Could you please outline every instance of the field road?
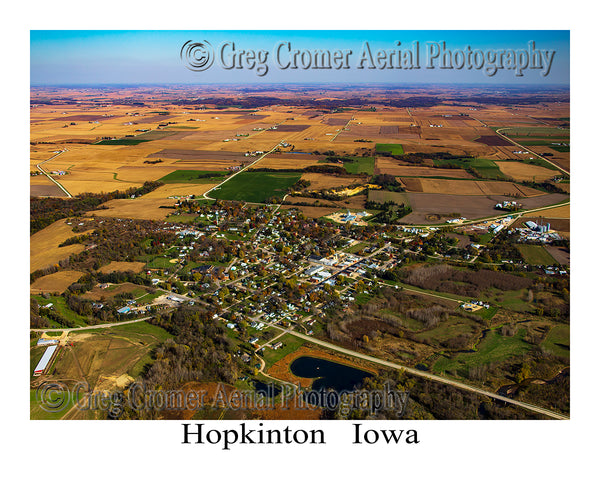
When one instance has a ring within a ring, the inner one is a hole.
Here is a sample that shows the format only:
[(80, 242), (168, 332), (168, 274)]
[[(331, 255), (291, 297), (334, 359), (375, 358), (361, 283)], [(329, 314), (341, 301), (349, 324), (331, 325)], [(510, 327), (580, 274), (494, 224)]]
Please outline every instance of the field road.
[(542, 160), (552, 165), (562, 172), (568, 176), (570, 176), (569, 172), (556, 164), (544, 157), (536, 153), (529, 148), (521, 145), (510, 138), (501, 133), (502, 130), (506, 130), (508, 128), (514, 128), (512, 127), (505, 128), (501, 128), (496, 131), (497, 135), (506, 140), (510, 142), (521, 149), (522, 151), (526, 151), (537, 157)]
[(122, 325), (135, 323), (144, 321), (154, 317), (149, 316), (148, 317), (140, 318), (121, 322), (104, 324), (93, 325), (84, 327), (64, 328), (56, 328), (34, 329), (30, 329), (31, 332), (50, 332), (54, 331), (73, 332), (83, 331), (87, 330), (103, 328), (109, 328)]
[(273, 327), (309, 342), (311, 342), (328, 349), (332, 350), (376, 364), (386, 367), (407, 372), (413, 375), (468, 391), (511, 404), (555, 419), (568, 420), (568, 416), (537, 406), (502, 396), (498, 394), (451, 379), (432, 374), (416, 369), (374, 357), (351, 350), (317, 339), (310, 336), (269, 323)]
[(271, 153), (286, 140), (282, 140), (276, 144), (271, 150), (263, 154), (255, 161), (249, 164), (232, 175), (228, 177), (222, 182), (212, 188), (203, 194), (203, 198), (211, 200), (216, 200), (215, 198), (207, 196), (210, 192), (220, 187), (228, 181), (257, 163), (265, 157)]
[(51, 181), (55, 184), (70, 198), (74, 197), (68, 192), (64, 186), (63, 186), (56, 180), (46, 171), (41, 167), (41, 165), (54, 159), (63, 153), (68, 150), (65, 149), (48, 159), (36, 165), (36, 168), (41, 172)]

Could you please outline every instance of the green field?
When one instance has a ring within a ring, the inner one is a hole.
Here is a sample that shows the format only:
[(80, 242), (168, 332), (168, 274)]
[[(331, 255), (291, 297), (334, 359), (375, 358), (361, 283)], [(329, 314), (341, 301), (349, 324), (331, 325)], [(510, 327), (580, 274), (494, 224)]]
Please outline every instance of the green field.
[(137, 145), (141, 143), (164, 138), (173, 135), (178, 132), (173, 131), (156, 130), (140, 134), (133, 137), (124, 137), (119, 139), (109, 140), (103, 140), (95, 144), (97, 145)]
[(265, 203), (274, 197), (280, 199), (286, 195), (288, 188), (295, 184), (301, 178), (301, 173), (289, 172), (259, 172), (245, 171), (233, 177), (217, 189), (211, 191), (210, 196), (224, 200), (233, 200), (260, 203)]
[(365, 173), (369, 175), (374, 175), (374, 157), (353, 157), (353, 162), (344, 161), (344, 167), (347, 172), (353, 174), (358, 174)]
[(453, 165), (465, 169), (471, 168), (484, 178), (494, 179), (499, 178), (507, 178), (500, 170), (496, 163), (492, 160), (480, 158), (465, 158), (463, 159), (450, 159), (446, 160), (442, 159), (434, 159), (435, 166)]
[(401, 144), (376, 144), (376, 148), (375, 148), (377, 152), (388, 152), (392, 154), (393, 155), (401, 155), (405, 153)]
[(215, 179), (221, 181), (222, 177), (226, 176), (229, 172), (221, 171), (210, 171), (188, 170), (177, 170), (159, 179), (161, 182), (169, 184), (172, 183), (194, 183), (198, 184), (207, 183), (215, 183)]
[(557, 356), (566, 357), (570, 357), (570, 327), (567, 325), (559, 325), (553, 327), (541, 344), (541, 347), (550, 351)]
[(558, 152), (570, 152), (570, 146), (561, 146), (551, 145), (550, 148)]
[(526, 329), (521, 329), (513, 336), (503, 336), (496, 330), (489, 331), (484, 339), (475, 348), (476, 351), (471, 353), (460, 353), (452, 358), (443, 357), (438, 360), (433, 367), (434, 372), (450, 372), (455, 371), (459, 374), (464, 376), (468, 374), (469, 368), (494, 362), (501, 362), (509, 358), (521, 355), (525, 353), (533, 347), (523, 340), (526, 333)]
[(295, 351), (306, 342), (305, 341), (292, 335), (286, 334), (274, 342), (281, 341), (284, 346), (274, 351), (271, 347), (266, 347), (263, 352), (264, 353), (263, 358), (265, 360), (266, 366), (265, 370), (287, 355)]
[(556, 261), (548, 252), (543, 246), (537, 245), (519, 244), (517, 248), (521, 254), (525, 262), (531, 265), (554, 265)]

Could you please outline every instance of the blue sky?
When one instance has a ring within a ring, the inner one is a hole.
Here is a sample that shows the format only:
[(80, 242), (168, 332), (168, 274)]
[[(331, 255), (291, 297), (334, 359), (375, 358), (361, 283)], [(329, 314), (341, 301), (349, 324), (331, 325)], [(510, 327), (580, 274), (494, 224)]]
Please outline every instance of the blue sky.
[[(366, 31), (125, 31), (30, 31), (30, 77), (32, 85), (175, 83), (186, 84), (211, 83), (296, 83), (325, 82), (358, 83), (368, 82), (523, 84), (569, 84), (570, 70), (569, 45), (569, 31)], [(516, 77), (513, 71), (504, 69), (489, 78), (481, 70), (425, 68), (426, 42), (443, 42), (449, 50), (463, 50), (466, 46), (483, 50), (527, 49), (528, 41), (535, 41), (537, 50), (556, 50), (549, 74), (543, 78), (538, 70), (525, 69), (523, 77)], [(274, 48), (281, 42), (291, 42), (292, 48), (302, 50), (325, 49), (351, 49), (352, 53), (348, 70), (280, 69), (274, 61)], [(373, 52), (377, 49), (393, 49), (398, 41), (402, 42), (401, 48), (406, 48), (416, 41), (420, 42), (421, 68), (412, 70), (398, 69), (357, 69), (356, 65), (365, 40)], [(250, 68), (225, 70), (220, 63), (218, 53), (222, 43), (234, 41), (237, 50), (264, 50), (268, 52), (268, 73), (262, 77)], [(182, 45), (189, 40), (198, 41), (207, 40), (216, 52), (215, 62), (209, 70), (194, 73), (186, 68), (179, 55)]]

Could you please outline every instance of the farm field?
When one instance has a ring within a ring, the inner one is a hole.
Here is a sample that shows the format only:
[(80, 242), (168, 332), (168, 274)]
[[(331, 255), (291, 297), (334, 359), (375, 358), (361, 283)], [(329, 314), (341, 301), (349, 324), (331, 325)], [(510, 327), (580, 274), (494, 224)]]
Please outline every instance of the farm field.
[(110, 264), (102, 266), (98, 271), (102, 273), (123, 272), (127, 271), (131, 271), (135, 273), (138, 273), (142, 271), (145, 264), (142, 262), (115, 261), (111, 261)]
[(176, 170), (161, 178), (158, 180), (164, 183), (169, 184), (196, 183), (215, 183), (215, 181), (222, 181), (228, 173), (220, 171), (210, 171), (188, 170)]
[(388, 152), (392, 154), (393, 155), (401, 155), (405, 152), (401, 144), (376, 144), (375, 148), (376, 152)]
[(67, 239), (79, 235), (87, 233), (83, 232), (77, 234), (72, 231), (72, 226), (67, 225), (67, 220), (63, 219), (55, 222), (42, 230), (37, 232), (30, 237), (30, 273), (35, 271), (55, 264), (64, 259), (68, 258), (71, 254), (83, 251), (85, 247), (79, 244), (75, 244), (61, 247), (58, 246)]
[(518, 181), (543, 181), (552, 178), (557, 174), (556, 170), (552, 170), (540, 166), (517, 162), (505, 162), (497, 161), (496, 163), (503, 174), (508, 177)]
[(174, 211), (170, 208), (160, 208), (163, 207), (172, 207), (176, 200), (171, 200), (159, 198), (146, 198), (146, 196), (134, 199), (113, 199), (100, 205), (104, 207), (108, 209), (93, 210), (88, 214), (103, 217), (113, 217), (152, 220), (162, 220)]
[(40, 277), (30, 286), (30, 292), (34, 294), (45, 293), (63, 293), (71, 284), (75, 282), (84, 275), (84, 273), (70, 270), (61, 270), (61, 271)]
[(245, 171), (230, 179), (227, 183), (215, 190), (211, 191), (209, 195), (214, 198), (232, 200), (237, 200), (251, 202), (262, 203), (273, 197), (281, 198), (287, 193), (287, 189), (299, 180), (302, 174), (298, 173), (291, 173), (259, 172)]
[(523, 258), (528, 264), (533, 265), (552, 265), (556, 263), (556, 260), (548, 252), (543, 246), (537, 245), (527, 245), (524, 244), (516, 246), (523, 257)]
[(316, 173), (303, 173), (301, 178), (310, 182), (309, 190), (319, 190), (337, 188), (362, 184), (361, 180), (355, 177), (350, 176), (346, 177), (333, 175)]
[(544, 192), (512, 183), (508, 182), (492, 181), (477, 181), (422, 178), (412, 178), (400, 177), (400, 181), (407, 191), (414, 192), (465, 195), (497, 195), (525, 197), (532, 196), (543, 195)]
[(375, 163), (375, 174), (386, 174), (398, 176), (432, 177), (465, 178), (475, 178), (464, 170), (459, 168), (455, 169), (437, 168), (399, 164), (399, 161), (386, 157), (377, 157)]

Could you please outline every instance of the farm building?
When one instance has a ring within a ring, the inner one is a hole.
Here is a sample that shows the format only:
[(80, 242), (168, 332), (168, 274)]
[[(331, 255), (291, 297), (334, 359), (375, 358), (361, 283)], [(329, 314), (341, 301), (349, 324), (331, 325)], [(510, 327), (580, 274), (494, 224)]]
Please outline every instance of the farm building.
[(56, 345), (60, 342), (59, 341), (58, 339), (53, 339), (41, 338), (37, 341), (36, 345)]
[(123, 307), (119, 309), (118, 308), (117, 313), (124, 314), (129, 312), (130, 311), (130, 307)]
[(57, 345), (52, 345), (47, 348), (42, 357), (35, 368), (34, 372), (34, 376), (40, 376), (48, 366), (57, 348)]

